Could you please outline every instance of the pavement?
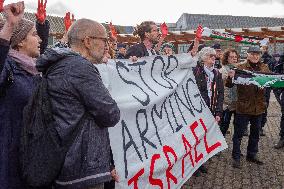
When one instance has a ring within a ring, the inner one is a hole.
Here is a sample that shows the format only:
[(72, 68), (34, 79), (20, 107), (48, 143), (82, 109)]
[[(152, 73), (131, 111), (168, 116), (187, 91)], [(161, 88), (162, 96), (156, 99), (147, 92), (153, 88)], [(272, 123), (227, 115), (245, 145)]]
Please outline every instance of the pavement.
[[(242, 169), (236, 169), (232, 168), (232, 160), (231, 156), (232, 146), (233, 126), (232, 122), (229, 129), (230, 134), (227, 134), (226, 138), (229, 148), (223, 151), (219, 157), (215, 156), (205, 163), (205, 165), (208, 169), (208, 173), (197, 177), (192, 176), (181, 189), (284, 189), (284, 148), (277, 150), (273, 148), (274, 144), (278, 142), (279, 138), (280, 122), (281, 115), (280, 106), (272, 95), (268, 111), (268, 120), (264, 128), (266, 136), (261, 136), (259, 144), (259, 151), (258, 156), (260, 160), (264, 161), (264, 165), (260, 166), (250, 163), (245, 160), (245, 156), (241, 159)], [(242, 153), (246, 155), (246, 150), (248, 139), (248, 137), (243, 137), (242, 144)]]

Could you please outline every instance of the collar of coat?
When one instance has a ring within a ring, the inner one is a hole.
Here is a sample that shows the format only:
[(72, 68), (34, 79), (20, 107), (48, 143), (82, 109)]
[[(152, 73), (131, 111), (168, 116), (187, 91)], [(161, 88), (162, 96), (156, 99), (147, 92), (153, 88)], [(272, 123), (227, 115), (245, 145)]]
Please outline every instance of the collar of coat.
[[(254, 63), (249, 63), (251, 62), (247, 60), (243, 62), (244, 66), (248, 69), (246, 70), (260, 71), (262, 66), (262, 63), (260, 61), (257, 63), (256, 64)], [(254, 64), (256, 65), (254, 66), (256, 67), (252, 67), (251, 64)]]

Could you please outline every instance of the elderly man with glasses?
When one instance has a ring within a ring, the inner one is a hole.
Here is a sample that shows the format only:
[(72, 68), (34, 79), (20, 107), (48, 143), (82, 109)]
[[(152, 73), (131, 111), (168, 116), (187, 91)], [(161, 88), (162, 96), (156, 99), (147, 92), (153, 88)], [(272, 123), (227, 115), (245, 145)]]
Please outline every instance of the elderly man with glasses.
[[(262, 115), (265, 111), (266, 107), (265, 94), (265, 89), (261, 89), (254, 85), (237, 85), (237, 94), (236, 111), (234, 124), (233, 147), (232, 153), (233, 161), (233, 168), (241, 168), (240, 160), (241, 156), (241, 142), (244, 132), (250, 122), (250, 132), (248, 144), (247, 149), (247, 153), (246, 160), (249, 162), (254, 163), (258, 165), (263, 165), (263, 162), (257, 158), (259, 138), (260, 134)], [(247, 60), (243, 63), (237, 66), (238, 69), (243, 70), (262, 72), (266, 73), (270, 72), (268, 66), (261, 62), (261, 49), (257, 46), (251, 46), (248, 50)], [(233, 70), (228, 73), (229, 76), (226, 83), (229, 88), (233, 86), (231, 77), (232, 79), (236, 73)]]
[(44, 73), (48, 72), (47, 76), (48, 86), (48, 92), (52, 109), (53, 118), (56, 123), (59, 137), (64, 141), (69, 141), (73, 131), (79, 130), (67, 153), (64, 164), (55, 182), (55, 188), (66, 188), (103, 189), (103, 183), (111, 180), (110, 144), (108, 132), (108, 127), (114, 127), (120, 118), (120, 112), (117, 105), (102, 82), (100, 75), (95, 65), (101, 63), (108, 47), (106, 30), (100, 23), (87, 19), (78, 19), (70, 28), (68, 34), (68, 41), (71, 48), (62, 48), (48, 49), (42, 57), (38, 60), (37, 64), (38, 70)]

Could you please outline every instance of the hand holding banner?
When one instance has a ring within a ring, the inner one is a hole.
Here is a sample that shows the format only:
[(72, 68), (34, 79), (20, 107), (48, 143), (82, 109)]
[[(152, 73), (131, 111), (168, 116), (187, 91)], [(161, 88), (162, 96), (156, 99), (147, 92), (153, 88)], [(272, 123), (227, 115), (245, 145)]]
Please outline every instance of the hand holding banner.
[[(127, 60), (109, 60), (108, 65), (96, 65), (102, 75), (102, 79), (120, 108), (121, 115), (121, 119), (115, 127), (109, 129), (110, 138), (115, 165), (115, 168), (120, 178), (118, 183), (116, 183), (116, 189), (123, 189), (127, 188), (140, 189), (149, 189), (157, 186), (161, 188), (180, 188), (190, 177), (198, 167), (204, 163), (211, 157), (228, 146), (214, 118), (202, 98), (198, 89), (191, 67), (195, 66), (197, 60), (187, 53), (171, 56), (153, 56), (138, 59), (135, 64)], [(103, 71), (100, 67), (107, 67), (107, 71)]]

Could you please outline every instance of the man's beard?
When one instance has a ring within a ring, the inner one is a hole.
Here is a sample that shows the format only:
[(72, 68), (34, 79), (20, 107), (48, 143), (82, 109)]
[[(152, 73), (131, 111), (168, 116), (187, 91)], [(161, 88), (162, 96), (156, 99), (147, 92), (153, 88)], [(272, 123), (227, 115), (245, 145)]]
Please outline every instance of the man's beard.
[(151, 39), (151, 43), (154, 45), (155, 45), (159, 42), (159, 38), (161, 37), (157, 37), (156, 39)]
[(90, 54), (92, 58), (91, 62), (94, 64), (102, 64), (103, 62), (102, 61), (104, 57), (104, 55), (100, 57), (99, 57), (94, 53), (96, 52), (91, 52), (91, 54)]
[(154, 45), (158, 44), (158, 40), (151, 40), (151, 43)]

